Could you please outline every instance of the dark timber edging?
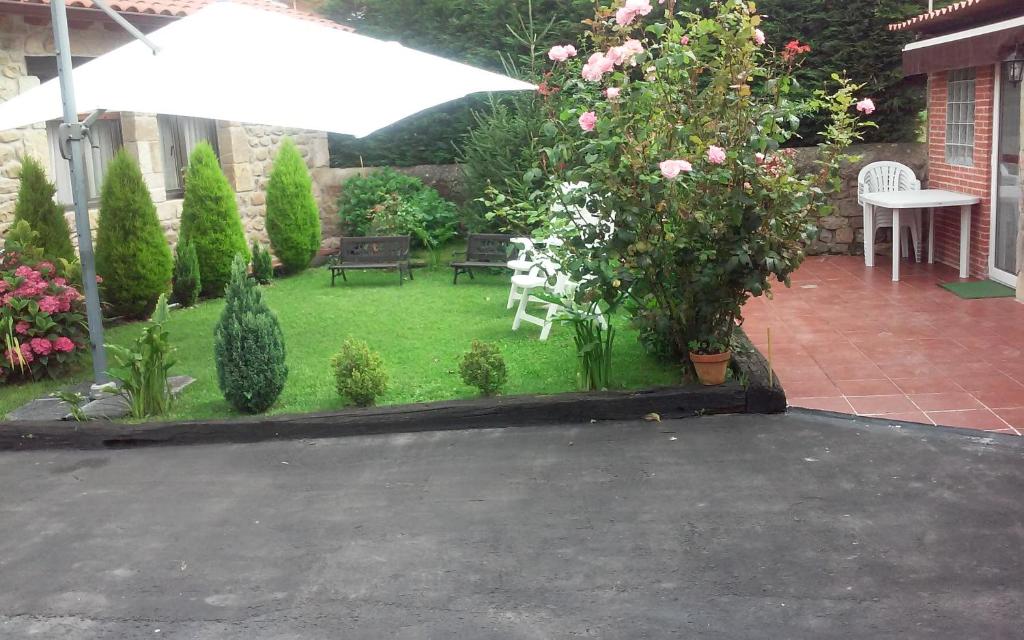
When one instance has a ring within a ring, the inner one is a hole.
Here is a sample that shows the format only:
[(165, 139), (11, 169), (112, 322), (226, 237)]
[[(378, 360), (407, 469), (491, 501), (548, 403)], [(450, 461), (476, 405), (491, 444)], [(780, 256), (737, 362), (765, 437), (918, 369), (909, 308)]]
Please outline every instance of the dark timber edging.
[(587, 423), (591, 421), (638, 419), (652, 412), (665, 419), (720, 413), (765, 413), (785, 411), (785, 399), (779, 386), (767, 387), (767, 365), (753, 348), (736, 354), (735, 362), (741, 372), (739, 379), (716, 387), (684, 386), (635, 391), (569, 393), (545, 396), (510, 396), (341, 410), (327, 413), (263, 416), (240, 419), (130, 424), (103, 421), (81, 422), (56, 421), (52, 422), (17, 421), (0, 423), (0, 450), (20, 450), (61, 448), (94, 449), (141, 446), (255, 442), (282, 439), (311, 439), (373, 434), (557, 424)]

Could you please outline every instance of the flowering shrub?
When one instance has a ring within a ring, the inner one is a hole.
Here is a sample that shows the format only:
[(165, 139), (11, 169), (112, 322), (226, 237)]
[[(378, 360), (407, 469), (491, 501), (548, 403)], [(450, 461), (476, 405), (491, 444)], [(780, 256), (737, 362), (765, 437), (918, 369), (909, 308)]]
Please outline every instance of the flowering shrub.
[[(584, 42), (593, 53), (572, 58), (555, 51), (546, 94), (548, 121), (543, 124), (544, 144), (539, 163), (566, 212), (586, 208), (591, 223), (579, 223), (580, 216), (558, 222), (571, 225), (560, 262), (580, 284), (577, 302), (601, 302), (610, 309), (624, 304), (642, 330), (643, 341), (664, 355), (727, 350), (735, 325), (742, 321), (742, 306), (750, 297), (769, 294), (772, 279), (785, 283), (804, 258), (803, 246), (815, 232), (815, 217), (828, 213), (827, 193), (839, 188), (838, 167), (844, 148), (859, 137), (864, 125), (853, 111), (859, 87), (836, 75), (832, 91), (818, 90), (811, 99), (797, 99), (792, 74), (811, 50), (795, 40), (778, 52), (766, 45), (755, 3), (738, 0), (715, 0), (704, 14), (676, 11), (675, 1), (628, 0), (598, 7)], [(780, 145), (794, 136), (802, 117), (821, 112), (830, 117), (815, 169), (801, 173)], [(588, 189), (557, 189), (560, 183), (588, 183)], [(855, 105), (863, 114), (874, 109), (870, 99)]]
[(3, 354), (0, 360), (0, 380), (39, 379), (46, 376), (55, 377), (82, 355), (86, 342), (83, 309), (83, 296), (58, 271), (53, 262), (37, 260), (38, 253), (31, 246), (12, 239), (18, 233), (12, 230), (8, 235), (5, 252), (0, 257), (0, 326), (4, 334)]

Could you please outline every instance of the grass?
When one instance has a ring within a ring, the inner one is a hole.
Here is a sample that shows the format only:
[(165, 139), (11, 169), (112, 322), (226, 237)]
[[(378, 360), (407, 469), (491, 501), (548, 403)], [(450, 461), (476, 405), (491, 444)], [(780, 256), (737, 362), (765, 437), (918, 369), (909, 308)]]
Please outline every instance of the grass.
[[(335, 390), (329, 362), (347, 336), (359, 337), (382, 354), (390, 379), (389, 389), (377, 404), (392, 404), (474, 397), (476, 390), (461, 383), (457, 361), (475, 339), (498, 343), (510, 373), (504, 394), (547, 394), (577, 390), (575, 353), (571, 326), (555, 326), (547, 343), (537, 340), (540, 328), (526, 323), (517, 333), (511, 330), (513, 312), (505, 309), (508, 292), (508, 274), (477, 274), (475, 281), (465, 276), (453, 287), (450, 269), (416, 269), (415, 280), (399, 287), (394, 272), (355, 272), (332, 288), (328, 271), (317, 267), (297, 276), (279, 279), (264, 289), (265, 298), (280, 320), (285, 336), (289, 377), (281, 396), (268, 413), (295, 413), (327, 411), (345, 406)], [(173, 374), (188, 374), (198, 379), (180, 397), (166, 418), (191, 419), (235, 416), (218, 389), (213, 358), (213, 329), (223, 306), (222, 300), (210, 300), (192, 308), (173, 311), (167, 327), (178, 354)], [(640, 388), (680, 382), (680, 371), (646, 355), (624, 316), (613, 319), (618, 329), (613, 362), (614, 383), (621, 388)], [(0, 416), (31, 400), (89, 377), (88, 364), (73, 375), (58, 380), (0, 387)], [(141, 323), (114, 327), (107, 332), (107, 342), (126, 345), (139, 335)]]

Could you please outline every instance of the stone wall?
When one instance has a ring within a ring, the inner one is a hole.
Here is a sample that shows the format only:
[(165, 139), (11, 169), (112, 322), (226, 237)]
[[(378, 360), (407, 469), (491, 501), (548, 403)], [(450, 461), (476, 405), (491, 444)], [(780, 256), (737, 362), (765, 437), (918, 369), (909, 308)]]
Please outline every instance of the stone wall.
[[(831, 214), (822, 218), (819, 223), (819, 237), (807, 247), (808, 254), (863, 254), (863, 209), (857, 202), (857, 180), (859, 171), (867, 164), (884, 160), (900, 162), (910, 167), (924, 185), (927, 160), (927, 149), (924, 143), (901, 143), (897, 144), (870, 144), (856, 145), (851, 152), (861, 157), (858, 162), (846, 164), (841, 168), (842, 190), (833, 201), (835, 209)], [(816, 147), (797, 149), (797, 164), (809, 171), (818, 152)]]

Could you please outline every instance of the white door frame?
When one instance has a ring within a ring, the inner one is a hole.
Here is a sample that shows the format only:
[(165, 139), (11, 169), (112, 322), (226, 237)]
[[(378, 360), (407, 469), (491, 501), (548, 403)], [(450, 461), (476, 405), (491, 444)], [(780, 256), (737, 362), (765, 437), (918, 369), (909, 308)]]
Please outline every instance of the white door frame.
[(991, 190), (990, 197), (989, 241), (988, 259), (989, 277), (993, 280), (1014, 288), (1017, 286), (1017, 275), (995, 268), (995, 241), (996, 219), (998, 203), (999, 157), (1000, 108), (1002, 75), (1002, 66), (1000, 62), (995, 65), (994, 78), (992, 144), (990, 155)]

